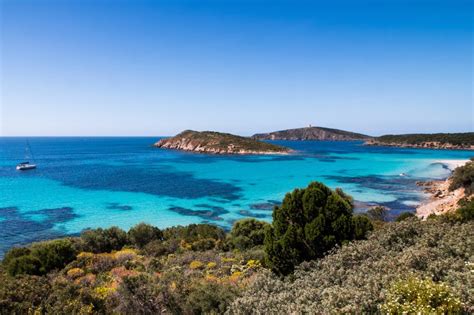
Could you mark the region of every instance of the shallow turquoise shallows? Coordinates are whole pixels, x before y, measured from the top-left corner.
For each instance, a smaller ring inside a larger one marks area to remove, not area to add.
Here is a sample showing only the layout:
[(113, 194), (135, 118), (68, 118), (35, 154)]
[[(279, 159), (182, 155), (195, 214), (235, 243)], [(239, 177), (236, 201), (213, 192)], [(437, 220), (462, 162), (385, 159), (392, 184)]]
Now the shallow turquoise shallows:
[(356, 211), (363, 211), (373, 204), (382, 204), (390, 208), (393, 216), (402, 211), (410, 211), (426, 197), (416, 185), (416, 181), (449, 176), (450, 161), (469, 159), (474, 153), (465, 151), (401, 149), (363, 146), (361, 142), (275, 141), (275, 143), (293, 148), (296, 152), (286, 156), (217, 156), (187, 153), (153, 148), (152, 144), (159, 138), (28, 138), (38, 169), (24, 172), (15, 171), (16, 164), (24, 160), (25, 138), (0, 138), (0, 254), (12, 246), (64, 235), (74, 235), (87, 228), (107, 227), (115, 225), (125, 229), (143, 221), (162, 227), (206, 222), (229, 228), (235, 220), (250, 216), (270, 221), (273, 206), (281, 201), (286, 192), (298, 187), (304, 187), (312, 181), (321, 181), (333, 188), (340, 187), (356, 199)]

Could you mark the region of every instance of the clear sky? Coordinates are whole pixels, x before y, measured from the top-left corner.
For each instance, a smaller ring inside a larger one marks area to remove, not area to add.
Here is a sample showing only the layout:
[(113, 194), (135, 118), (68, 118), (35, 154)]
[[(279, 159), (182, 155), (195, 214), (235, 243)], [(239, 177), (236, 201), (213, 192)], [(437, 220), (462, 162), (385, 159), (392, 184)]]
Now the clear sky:
[(1, 74), (0, 135), (171, 135), (185, 129), (225, 131), (245, 135), (261, 132), (314, 125), (338, 128), (375, 135), (389, 133), (474, 131), (473, 78), (473, 0), (404, 0), (244, 1), (220, 1), (68, 0), (47, 1), (1, 0)]

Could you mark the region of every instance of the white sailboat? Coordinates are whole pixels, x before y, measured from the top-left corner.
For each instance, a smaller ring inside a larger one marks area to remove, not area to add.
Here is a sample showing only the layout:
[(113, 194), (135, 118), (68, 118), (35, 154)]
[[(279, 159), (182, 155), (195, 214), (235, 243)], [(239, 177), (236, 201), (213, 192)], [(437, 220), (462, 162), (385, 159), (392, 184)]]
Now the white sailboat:
[[(36, 168), (36, 164), (31, 163), (28, 161), (27, 161), (19, 163), (16, 167), (16, 170), (22, 171), (35, 169)], [(32, 160), (33, 160), (33, 156), (28, 140), (26, 141), (25, 156), (28, 160), (28, 158), (30, 155)]]

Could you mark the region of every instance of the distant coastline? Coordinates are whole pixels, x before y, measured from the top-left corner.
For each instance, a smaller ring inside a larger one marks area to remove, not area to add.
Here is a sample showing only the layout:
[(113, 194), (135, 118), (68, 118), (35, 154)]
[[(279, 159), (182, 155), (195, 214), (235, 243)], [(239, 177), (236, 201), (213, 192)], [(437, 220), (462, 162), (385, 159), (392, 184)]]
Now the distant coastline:
[(447, 133), (425, 134), (413, 134), (391, 135), (386, 135), (366, 140), (365, 145), (408, 148), (435, 149), (458, 150), (474, 150), (474, 133), (469, 132), (467, 133)]
[(384, 142), (373, 139), (369, 139), (363, 144), (369, 146), (392, 147), (406, 148), (429, 149), (433, 149), (456, 150), (474, 150), (474, 145), (457, 145), (449, 143), (431, 142), (425, 142), (414, 144), (405, 143), (401, 142)]

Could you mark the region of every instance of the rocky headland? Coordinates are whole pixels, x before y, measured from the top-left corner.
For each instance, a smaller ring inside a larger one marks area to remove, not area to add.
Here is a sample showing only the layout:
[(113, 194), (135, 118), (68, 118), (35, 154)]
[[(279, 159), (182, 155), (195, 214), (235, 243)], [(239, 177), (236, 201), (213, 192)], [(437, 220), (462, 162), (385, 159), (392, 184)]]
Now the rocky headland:
[(191, 130), (186, 130), (171, 138), (162, 139), (155, 144), (156, 147), (201, 153), (214, 154), (263, 155), (261, 154), (289, 154), (292, 150), (288, 148), (264, 142), (249, 138), (233, 135), (232, 134), (207, 131), (200, 132)]
[(319, 127), (304, 127), (306, 128), (301, 128), (284, 130), (267, 133), (256, 134), (252, 136), (253, 139), (262, 140), (317, 140), (340, 141), (363, 140), (367, 140), (372, 137), (366, 135), (342, 130), (329, 128)]

